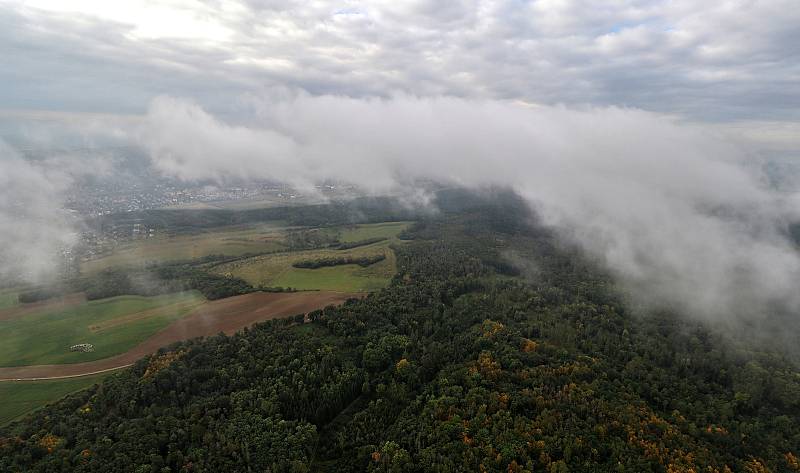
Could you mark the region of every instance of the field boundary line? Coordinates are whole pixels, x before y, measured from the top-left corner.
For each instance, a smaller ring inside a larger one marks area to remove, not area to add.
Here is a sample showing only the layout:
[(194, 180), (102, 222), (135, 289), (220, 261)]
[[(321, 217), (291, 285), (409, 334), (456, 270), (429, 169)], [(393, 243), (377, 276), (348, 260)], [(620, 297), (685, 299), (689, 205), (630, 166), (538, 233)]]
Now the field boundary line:
[(0, 378), (0, 382), (29, 381), (42, 381), (75, 378), (94, 375), (125, 368), (132, 366), (135, 363), (129, 363), (115, 367), (89, 372), (71, 375), (55, 376), (51, 377), (7, 378)]

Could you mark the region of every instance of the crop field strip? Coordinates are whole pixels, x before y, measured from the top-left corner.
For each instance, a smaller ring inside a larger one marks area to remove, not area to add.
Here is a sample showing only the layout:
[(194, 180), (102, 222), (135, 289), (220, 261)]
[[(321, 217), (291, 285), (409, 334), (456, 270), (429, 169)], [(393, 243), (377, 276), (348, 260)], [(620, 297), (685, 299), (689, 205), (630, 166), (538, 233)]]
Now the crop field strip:
[(15, 307), (19, 302), (17, 299), (17, 291), (14, 289), (5, 289), (0, 292), (0, 310), (7, 309), (11, 307)]
[(4, 367), (0, 367), (0, 383), (23, 379), (62, 378), (91, 374), (127, 366), (142, 357), (148, 355), (169, 344), (190, 338), (214, 335), (220, 333), (232, 334), (255, 323), (267, 320), (302, 314), (331, 305), (338, 305), (350, 298), (362, 297), (362, 294), (325, 291), (313, 291), (293, 293), (267, 293), (259, 292), (212, 301), (201, 305), (187, 316), (175, 321), (126, 352), (121, 354), (97, 360), (78, 363)]
[(15, 288), (7, 288), (3, 289), (0, 289), (0, 310), (1, 310), (17, 306), (18, 304), (18, 290)]
[(286, 249), (283, 243), (284, 229), (283, 224), (265, 224), (254, 226), (226, 228), (192, 235), (164, 236), (158, 235), (154, 237), (132, 241), (114, 248), (112, 252), (95, 259), (82, 262), (81, 267), (83, 272), (90, 273), (112, 267), (141, 266), (149, 262), (160, 262), (180, 260), (188, 260), (216, 254), (222, 254), (228, 256), (237, 256), (249, 253), (258, 253)]
[(156, 308), (133, 313), (88, 326), (89, 330), (93, 333), (101, 333), (109, 330), (118, 327), (131, 323), (149, 318), (162, 316), (166, 312), (171, 312), (177, 314), (186, 313), (200, 306), (204, 302), (193, 299), (182, 301)]
[[(74, 363), (99, 359), (124, 352), (205, 302), (205, 298), (194, 292), (187, 292), (153, 297), (123, 296), (69, 305), (61, 307), (55, 304), (44, 304), (41, 309), (13, 318), (0, 321), (0, 330), (4, 335), (3, 342), (0, 346), (0, 366), (14, 366), (40, 364)], [(95, 346), (92, 352), (71, 352), (68, 347), (80, 343), (90, 343)]]

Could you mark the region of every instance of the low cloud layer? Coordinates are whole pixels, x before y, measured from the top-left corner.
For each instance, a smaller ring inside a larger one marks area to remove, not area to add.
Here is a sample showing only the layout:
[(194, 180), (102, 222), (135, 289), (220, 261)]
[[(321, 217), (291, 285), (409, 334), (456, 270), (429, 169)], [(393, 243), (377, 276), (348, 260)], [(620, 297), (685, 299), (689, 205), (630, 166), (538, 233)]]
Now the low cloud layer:
[(795, 220), (796, 196), (773, 193), (745, 162), (748, 153), (703, 127), (678, 124), (653, 113), (621, 108), (593, 108), (533, 107), (500, 102), (442, 98), (359, 99), (303, 95), (288, 99), (256, 102), (258, 119), (249, 126), (231, 126), (189, 102), (164, 97), (153, 101), (139, 137), (152, 156), (154, 165), (165, 174), (184, 179), (272, 178), (303, 186), (328, 178), (350, 181), (377, 192), (402, 189), (415, 179), (429, 179), (471, 187), (508, 186), (524, 196), (546, 221), (601, 260), (649, 302), (670, 305), (707, 318), (756, 315), (779, 306), (794, 310), (800, 307), (795, 285), (800, 275), (800, 256), (785, 235), (787, 223)]
[[(71, 181), (68, 166), (64, 168), (52, 161), (38, 164), (24, 159), (12, 148), (0, 140), (0, 282), (13, 281), (39, 282), (52, 279), (57, 274), (59, 261), (64, 255), (63, 251), (76, 243), (76, 235), (67, 216), (61, 208), (62, 194), (68, 187)], [(66, 161), (60, 160), (62, 165), (68, 165)]]

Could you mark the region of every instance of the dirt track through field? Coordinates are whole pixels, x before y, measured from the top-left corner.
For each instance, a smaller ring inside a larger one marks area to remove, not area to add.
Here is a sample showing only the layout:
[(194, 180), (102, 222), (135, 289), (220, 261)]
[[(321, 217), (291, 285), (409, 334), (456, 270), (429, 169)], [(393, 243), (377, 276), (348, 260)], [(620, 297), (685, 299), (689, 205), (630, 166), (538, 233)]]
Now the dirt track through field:
[(186, 316), (176, 321), (127, 352), (105, 359), (82, 363), (53, 365), (38, 365), (0, 368), (0, 381), (55, 379), (83, 376), (125, 367), (169, 344), (197, 337), (214, 335), (220, 332), (231, 334), (257, 322), (305, 313), (331, 305), (337, 305), (352, 297), (363, 297), (363, 294), (342, 293), (325, 291), (281, 293), (253, 293), (209, 302), (199, 307)]

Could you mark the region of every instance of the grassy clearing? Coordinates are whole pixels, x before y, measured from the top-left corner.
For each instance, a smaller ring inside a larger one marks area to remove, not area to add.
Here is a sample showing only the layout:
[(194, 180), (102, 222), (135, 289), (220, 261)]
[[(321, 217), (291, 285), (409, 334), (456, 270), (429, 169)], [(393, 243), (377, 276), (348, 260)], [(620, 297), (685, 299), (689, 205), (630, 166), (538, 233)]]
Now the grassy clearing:
[[(371, 238), (383, 237), (390, 239), (347, 250), (325, 249), (285, 252), (254, 257), (217, 266), (213, 271), (221, 274), (239, 277), (254, 285), (290, 287), (302, 290), (325, 290), (347, 292), (369, 292), (385, 287), (396, 272), (396, 260), (393, 252), (388, 246), (398, 243), (396, 235), (408, 226), (409, 222), (393, 222), (377, 224), (359, 225), (324, 229), (336, 235), (343, 242), (361, 241)], [(293, 268), (291, 264), (301, 261), (329, 258), (373, 256), (377, 254), (385, 254), (387, 259), (364, 268), (354, 264), (312, 269)]]
[[(385, 286), (397, 269), (393, 253), (388, 247), (388, 241), (377, 244), (344, 251), (326, 249), (322, 250), (311, 250), (279, 253), (254, 257), (217, 266), (213, 271), (219, 274), (239, 277), (254, 285), (291, 287), (304, 290), (320, 289), (347, 292), (356, 291), (356, 292), (373, 290)], [(344, 256), (371, 256), (384, 253), (388, 258), (366, 268), (353, 264), (313, 269), (303, 269), (291, 267), (294, 262)]]
[(0, 291), (0, 310), (13, 307), (18, 305), (18, 291), (15, 289), (4, 289)]
[(196, 235), (158, 236), (140, 240), (136, 240), (114, 248), (113, 252), (99, 258), (82, 263), (82, 272), (89, 273), (116, 266), (141, 266), (148, 263), (192, 259), (215, 254), (222, 254), (228, 256), (239, 256), (245, 254), (279, 250), (285, 248), (282, 224), (271, 223), (255, 226), (227, 228)]
[[(272, 286), (290, 287), (302, 290), (325, 290), (347, 292), (368, 292), (378, 290), (388, 285), (394, 270), (388, 271), (389, 275), (378, 274), (373, 268), (362, 268), (357, 265), (344, 265), (342, 266), (326, 267), (315, 269), (308, 269), (290, 268), (272, 281)], [(364, 269), (372, 269), (372, 274), (365, 274)], [(373, 265), (378, 266), (384, 262)]]
[(11, 382), (0, 382), (0, 425), (5, 424), (23, 415), (50, 403), (54, 402), (71, 393), (85, 389), (99, 382), (113, 373), (109, 372), (97, 375), (59, 380)]
[[(0, 366), (19, 366), (41, 364), (75, 363), (100, 359), (125, 352), (151, 335), (205, 302), (204, 298), (197, 292), (186, 292), (155, 297), (123, 296), (93, 301), (63, 309), (51, 309), (0, 322)], [(92, 343), (95, 351), (86, 353), (69, 351), (69, 347), (81, 343)]]

